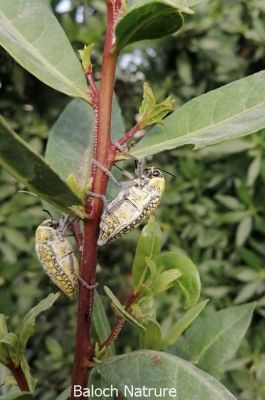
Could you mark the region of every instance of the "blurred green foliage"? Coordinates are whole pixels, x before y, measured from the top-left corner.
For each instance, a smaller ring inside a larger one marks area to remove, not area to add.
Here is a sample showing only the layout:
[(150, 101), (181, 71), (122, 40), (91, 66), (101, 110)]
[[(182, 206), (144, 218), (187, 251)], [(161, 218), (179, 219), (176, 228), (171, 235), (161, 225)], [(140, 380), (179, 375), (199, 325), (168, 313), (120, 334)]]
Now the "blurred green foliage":
[[(265, 266), (264, 262), (265, 220), (265, 131), (246, 139), (226, 143), (196, 152), (186, 148), (161, 154), (148, 162), (176, 174), (177, 178), (167, 177), (167, 188), (156, 217), (162, 226), (164, 249), (174, 251), (183, 248), (200, 268), (203, 296), (211, 300), (207, 309), (212, 310), (256, 300), (258, 304), (252, 326), (236, 360), (229, 363), (223, 382), (241, 400), (260, 400), (265, 398)], [(204, 92), (265, 68), (265, 5), (263, 0), (214, 0), (198, 7), (195, 16), (186, 17), (185, 29), (175, 37), (129, 46), (122, 52), (117, 73), (116, 90), (128, 129), (133, 124), (141, 102), (144, 79), (150, 83), (158, 100), (162, 100), (169, 94), (174, 96), (178, 105)], [(41, 205), (35, 197), (19, 192), (20, 186), (2, 170), (0, 176), (0, 294), (1, 298), (0, 311), (10, 316), (9, 325), (17, 328), (26, 311), (55, 289), (41, 268), (34, 254), (34, 230), (44, 217)], [(0, 110), (16, 130), (36, 149), (43, 154), (48, 131), (70, 99), (52, 90), (28, 74), (1, 49), (0, 58), (1, 89)], [(53, 400), (70, 382), (76, 306), (62, 297), (52, 309), (38, 319), (37, 330), (28, 347), (28, 360), (39, 381), (36, 397), (41, 400)], [(93, 59), (95, 70), (98, 77), (105, 24), (105, 6), (102, 0), (55, 0), (52, 4), (60, 21), (75, 49), (79, 49), (92, 42), (96, 43)], [(101, 289), (105, 283), (123, 298), (131, 284), (131, 267), (139, 232), (135, 231), (101, 250), (98, 278)], [(158, 319), (167, 314), (163, 322), (164, 330), (180, 315), (180, 303), (172, 293), (158, 297)], [(126, 326), (116, 349), (123, 352), (135, 348), (137, 337), (131, 327)], [(3, 380), (6, 373), (0, 366), (0, 375)]]

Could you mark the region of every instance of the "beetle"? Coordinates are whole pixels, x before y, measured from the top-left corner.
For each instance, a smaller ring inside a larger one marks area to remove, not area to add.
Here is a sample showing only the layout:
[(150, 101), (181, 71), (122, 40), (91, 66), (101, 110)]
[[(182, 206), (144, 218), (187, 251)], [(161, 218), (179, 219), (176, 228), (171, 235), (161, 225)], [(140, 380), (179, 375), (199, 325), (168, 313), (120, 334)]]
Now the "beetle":
[(72, 222), (69, 216), (60, 219), (59, 223), (53, 220), (48, 210), (43, 210), (49, 214), (50, 218), (41, 223), (36, 230), (35, 237), (35, 247), (37, 256), (41, 264), (45, 271), (57, 287), (64, 292), (65, 295), (71, 299), (74, 299), (78, 286), (78, 282), (88, 289), (94, 289), (98, 284), (89, 285), (79, 274), (79, 263), (74, 253), (70, 242), (66, 236), (66, 231), (70, 223)]
[(63, 291), (65, 295), (72, 299), (75, 297), (76, 290), (78, 286), (79, 264), (75, 256), (70, 242), (65, 236), (65, 231), (67, 227), (67, 218), (62, 218), (59, 223), (55, 222), (52, 218), (44, 221), (40, 224), (36, 230), (35, 237), (35, 245), (36, 253), (41, 264), (45, 271), (54, 283)]
[(165, 180), (163, 174), (160, 170), (153, 167), (146, 168), (142, 170), (138, 167), (138, 176), (134, 179), (130, 181), (122, 183), (123, 189), (120, 190), (116, 198), (107, 205), (105, 205), (101, 218), (99, 238), (97, 244), (101, 246), (124, 235), (140, 225), (143, 220), (152, 214), (152, 213), (158, 206), (165, 188)]

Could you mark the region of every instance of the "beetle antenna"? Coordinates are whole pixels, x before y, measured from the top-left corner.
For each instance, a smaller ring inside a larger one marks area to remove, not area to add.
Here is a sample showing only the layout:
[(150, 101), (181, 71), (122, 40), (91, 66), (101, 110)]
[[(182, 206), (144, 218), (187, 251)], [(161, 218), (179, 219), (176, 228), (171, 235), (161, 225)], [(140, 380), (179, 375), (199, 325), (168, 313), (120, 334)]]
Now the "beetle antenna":
[(47, 213), (52, 221), (54, 221), (52, 216), (50, 212), (48, 212), (50, 211), (46, 209), (42, 209), (42, 211)]
[(123, 175), (130, 179), (131, 180), (135, 179), (134, 178), (134, 176), (128, 171), (123, 168), (119, 167), (118, 165), (114, 164), (115, 167), (121, 171), (122, 175)]
[(123, 168), (119, 167), (118, 165), (114, 164), (115, 167), (121, 171), (123, 171)]
[[(174, 174), (170, 172), (159, 167), (157, 168), (162, 171), (175, 178), (176, 178), (178, 177)], [(117, 164), (114, 164), (114, 166), (122, 172), (124, 171), (124, 169), (119, 167)], [(137, 168), (137, 161), (135, 161), (135, 165)]]
[(174, 174), (170, 173), (170, 172), (163, 169), (159, 167), (158, 168), (158, 169), (168, 174), (169, 175), (173, 176), (173, 177), (177, 178), (178, 177)]

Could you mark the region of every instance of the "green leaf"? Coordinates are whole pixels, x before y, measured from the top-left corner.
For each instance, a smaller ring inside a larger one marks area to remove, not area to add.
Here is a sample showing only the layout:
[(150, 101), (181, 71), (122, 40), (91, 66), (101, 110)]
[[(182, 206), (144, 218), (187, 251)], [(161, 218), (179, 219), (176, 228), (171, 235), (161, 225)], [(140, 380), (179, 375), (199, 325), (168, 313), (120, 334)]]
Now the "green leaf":
[(149, 125), (156, 124), (163, 124), (163, 119), (169, 112), (174, 110), (174, 103), (173, 98), (169, 97), (162, 102), (157, 104), (152, 90), (150, 86), (145, 81), (144, 86), (143, 100), (139, 112), (139, 119), (138, 117), (139, 127), (142, 129)]
[(197, 304), (188, 310), (170, 329), (167, 335), (166, 336), (163, 340), (163, 347), (168, 347), (173, 345), (181, 335), (190, 325), (197, 317), (202, 311), (208, 302), (208, 299)]
[(3, 314), (0, 314), (0, 339), (8, 334), (8, 328), (6, 322), (7, 317)]
[(193, 262), (186, 256), (180, 252), (165, 252), (158, 255), (155, 259), (157, 266), (166, 270), (172, 269), (176, 269), (180, 270), (182, 274), (175, 283), (181, 290), (185, 300), (184, 304), (185, 308), (189, 308), (196, 304), (200, 296), (201, 287), (199, 274), (197, 268)]
[(239, 246), (243, 246), (246, 241), (250, 235), (251, 234), (252, 226), (252, 218), (248, 216), (241, 221), (237, 229), (236, 236), (236, 245)]
[(234, 272), (233, 271), (232, 277), (234, 277), (241, 282), (245, 282), (246, 283), (260, 279), (260, 275), (259, 271), (253, 270), (252, 268), (248, 268), (244, 266), (245, 267), (237, 267)]
[(219, 223), (228, 224), (233, 224), (237, 222), (240, 223), (242, 219), (244, 219), (249, 216), (249, 211), (247, 210), (243, 210), (245, 211), (234, 211), (221, 214), (218, 217), (218, 221)]
[(10, 244), (18, 250), (26, 252), (25, 251), (29, 250), (29, 246), (24, 234), (16, 229), (13, 229), (9, 227), (4, 227), (2, 231), (4, 236), (8, 243)]
[(156, 277), (157, 273), (160, 273), (157, 270), (157, 266), (155, 262), (151, 259), (148, 257), (146, 257), (145, 260), (148, 267), (150, 271), (151, 279), (152, 280), (154, 280)]
[[(206, 0), (166, 0), (163, 2), (168, 3), (172, 4), (170, 5), (175, 5), (175, 7), (179, 7), (181, 10), (186, 12), (190, 14), (193, 14), (193, 12), (190, 8), (197, 4), (202, 2)], [(129, 7), (131, 7), (141, 3), (141, 1), (139, 0), (127, 0), (127, 3)], [(150, 0), (151, 3), (152, 0)]]
[(239, 80), (207, 93), (192, 100), (182, 106), (174, 112), (168, 117), (163, 120), (163, 127), (155, 127), (131, 150), (131, 154), (138, 157), (142, 157), (182, 146), (188, 144), (193, 144), (196, 149), (202, 148), (209, 145), (244, 136), (256, 132), (265, 127), (265, 115), (264, 111), (265, 101), (265, 71), (260, 72)]
[(236, 139), (228, 142), (226, 142), (220, 143), (216, 145), (212, 145), (208, 147), (204, 148), (199, 151), (199, 155), (202, 157), (206, 157), (213, 158), (215, 159), (224, 157), (233, 154), (242, 153), (240, 152), (245, 152), (255, 147), (255, 144), (246, 139)]
[(0, 0), (0, 43), (16, 60), (20, 64), (39, 79), (53, 88), (70, 96), (83, 98), (87, 101), (90, 101), (86, 79), (80, 63), (75, 54), (65, 34), (53, 13), (47, 1), (39, 0)]
[(1, 396), (0, 395), (0, 400), (33, 400), (33, 395), (29, 393), (25, 392), (19, 392), (17, 393), (7, 393)]
[[(0, 339), (0, 343), (4, 345), (4, 348), (8, 354), (9, 358), (11, 358), (14, 362), (14, 363), (18, 364), (17, 362), (16, 355), (18, 343), (18, 336), (13, 333), (14, 332), (9, 332), (8, 334)], [(4, 352), (3, 351), (2, 356), (4, 356)]]
[(37, 383), (37, 379), (34, 379), (30, 372), (30, 368), (27, 360), (25, 356), (26, 355), (23, 355), (20, 361), (21, 368), (23, 372), (25, 377), (30, 391), (33, 392), (35, 388)]
[(85, 72), (89, 72), (90, 71), (92, 66), (91, 61), (91, 55), (93, 50), (95, 46), (94, 42), (93, 44), (87, 45), (84, 46), (84, 49), (79, 51), (80, 56), (82, 64), (83, 69)]
[(37, 306), (33, 307), (24, 317), (22, 323), (19, 333), (19, 346), (17, 359), (19, 360), (21, 359), (26, 346), (28, 340), (34, 331), (35, 327), (36, 319), (40, 313), (44, 312), (51, 308), (55, 301), (60, 297), (60, 293), (52, 293), (44, 299), (39, 302)]
[(15, 363), (16, 361), (16, 354), (18, 342), (18, 338), (14, 333), (10, 332), (0, 338), (0, 360), (5, 366), (8, 359), (12, 359)]
[[(104, 306), (98, 293), (96, 289), (94, 292), (94, 302), (92, 318), (93, 318), (93, 323), (100, 343), (103, 343), (107, 338), (111, 332), (111, 328), (106, 313)], [(108, 355), (115, 355), (115, 349), (114, 345), (112, 345), (108, 347)]]
[(106, 294), (109, 298), (111, 301), (112, 305), (118, 314), (119, 315), (121, 316), (129, 322), (143, 329), (145, 328), (132, 316), (132, 315), (128, 313), (124, 307), (120, 302), (118, 299), (108, 287), (104, 286), (104, 289)]
[(127, 12), (119, 22), (116, 28), (116, 46), (119, 51), (128, 44), (143, 40), (160, 38), (174, 33), (182, 27), (184, 22), (181, 11), (186, 12), (185, 11), (178, 1), (156, 0), (141, 0), (129, 8)]
[(232, 210), (236, 210), (244, 208), (243, 207), (243, 206), (238, 200), (236, 197), (234, 197), (227, 195), (217, 194), (215, 197), (218, 201), (226, 207)]
[(68, 400), (70, 396), (71, 391), (69, 387), (65, 389), (56, 399), (57, 400)]
[(259, 156), (257, 156), (252, 162), (248, 170), (247, 178), (247, 182), (248, 186), (253, 186), (260, 173), (261, 169), (261, 164), (262, 158)]
[(237, 252), (245, 263), (248, 265), (249, 265), (255, 269), (258, 269), (262, 267), (263, 263), (263, 258), (259, 257), (255, 252), (248, 249), (244, 247), (241, 247), (237, 249)]
[(71, 209), (82, 205), (81, 201), (76, 195), (47, 163), (43, 158), (32, 150), (28, 144), (21, 139), (10, 127), (4, 119), (4, 118), (0, 116), (0, 163), (6, 170), (31, 191), (39, 196), (46, 201), (68, 213), (73, 213)]
[(47, 336), (45, 339), (45, 345), (51, 356), (53, 360), (61, 360), (63, 357), (64, 351), (61, 345), (56, 339), (51, 336)]
[(67, 176), (66, 181), (71, 190), (77, 194), (78, 194), (78, 198), (79, 197), (85, 201), (85, 199), (87, 192), (91, 187), (92, 182), (92, 178), (90, 176), (87, 180), (86, 176), (82, 176), (82, 178), (81, 179), (73, 173), (72, 173)]
[(49, 162), (52, 167), (56, 171), (66, 180), (70, 174), (75, 174), (77, 177), (78, 183), (80, 187), (86, 183), (86, 179), (90, 174), (91, 158), (93, 149), (94, 113), (91, 107), (87, 105), (87, 103), (80, 99), (75, 99), (69, 103), (53, 126), (49, 134), (45, 157)]
[(249, 300), (254, 297), (256, 293), (260, 290), (261, 282), (259, 277), (258, 279), (254, 281), (244, 285), (242, 288), (238, 293), (234, 300), (234, 303), (237, 304), (243, 303)]
[(141, 285), (144, 279), (148, 266), (146, 262), (146, 258), (152, 258), (160, 252), (161, 246), (161, 232), (158, 222), (157, 224), (152, 216), (147, 225), (143, 229), (137, 245), (133, 266), (132, 272), (134, 289), (137, 291)]
[[(8, 358), (8, 351), (6, 346), (4, 342), (1, 341), (8, 335), (8, 332), (4, 333), (4, 330), (3, 330), (0, 335), (0, 363), (4, 364), (5, 366), (6, 361)], [(4, 317), (1, 313), (0, 315), (0, 324), (2, 324), (2, 316)]]
[[(98, 367), (98, 371), (106, 380), (108, 384), (111, 384), (121, 392), (128, 400), (137, 398), (142, 399), (157, 400), (157, 398), (184, 400), (189, 400), (193, 399), (200, 400), (237, 400), (224, 386), (209, 375), (195, 367), (190, 363), (172, 355), (166, 353), (144, 350), (115, 357), (104, 361)], [(145, 394), (143, 391), (144, 386), (148, 389), (152, 388), (154, 390)], [(138, 391), (131, 394), (127, 391), (133, 388)], [(159, 394), (162, 389), (166, 389), (165, 396)], [(170, 388), (172, 391), (170, 396), (168, 391)], [(158, 394), (153, 391), (156, 389)]]
[(71, 390), (71, 388), (70, 387), (66, 388), (57, 398), (56, 396), (56, 400), (68, 400), (70, 396)]
[[(53, 168), (65, 179), (75, 192), (79, 193), (81, 197), (83, 196), (82, 189), (86, 190), (90, 182), (86, 180), (90, 173), (92, 152), (94, 148), (94, 113), (91, 107), (86, 104), (82, 99), (73, 99), (65, 108), (53, 126), (49, 134), (45, 157)], [(125, 130), (120, 108), (114, 95), (112, 111), (112, 123), (111, 127), (112, 133), (112, 137), (115, 141), (123, 134)], [(108, 185), (112, 187), (111, 181)]]
[(147, 320), (144, 325), (145, 329), (146, 329), (142, 334), (142, 347), (147, 349), (156, 350), (160, 350), (162, 341), (161, 330), (160, 326), (158, 322), (153, 320)]
[(185, 340), (182, 344), (182, 348), (189, 359), (199, 367), (214, 376), (219, 378), (224, 370), (226, 362), (233, 358), (240, 345), (240, 343), (247, 330), (255, 307), (255, 303), (250, 303), (240, 306), (231, 307), (221, 311), (211, 313), (204, 317), (199, 318), (186, 332), (185, 336)]
[[(91, 159), (91, 155), (93, 148), (94, 113), (91, 107), (81, 99), (74, 99), (67, 105), (53, 126), (49, 133), (45, 156), (49, 163), (59, 175), (63, 177), (71, 189), (75, 193), (83, 200), (86, 193), (89, 189), (92, 183), (90, 177)], [(44, 204), (44, 208), (49, 210), (53, 218), (60, 218), (57, 212), (48, 205)]]
[(253, 197), (251, 191), (252, 191), (251, 188), (246, 185), (241, 181), (237, 179), (235, 182), (235, 186), (236, 192), (238, 198), (241, 202), (243, 204), (248, 208), (252, 207), (253, 205)]
[(160, 273), (154, 281), (151, 288), (153, 293), (155, 294), (163, 292), (167, 290), (171, 287), (172, 287), (173, 283), (174, 282), (179, 279), (182, 274), (180, 270), (178, 269), (171, 269), (164, 272)]

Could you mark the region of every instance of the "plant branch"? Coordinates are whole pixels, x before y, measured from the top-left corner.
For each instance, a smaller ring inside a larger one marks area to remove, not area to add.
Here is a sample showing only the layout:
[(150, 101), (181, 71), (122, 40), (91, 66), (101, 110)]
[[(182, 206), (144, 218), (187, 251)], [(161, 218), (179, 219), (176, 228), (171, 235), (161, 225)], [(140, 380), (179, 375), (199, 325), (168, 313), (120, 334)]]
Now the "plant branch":
[(126, 321), (125, 318), (121, 317), (118, 317), (114, 325), (110, 334), (106, 340), (100, 345), (99, 349), (101, 350), (104, 348), (106, 348), (113, 344), (117, 339)]
[(90, 85), (92, 92), (94, 95), (98, 95), (99, 91), (98, 93), (98, 87), (97, 89), (96, 83), (94, 79), (93, 71), (92, 66), (89, 71), (86, 73), (87, 79)]
[(118, 140), (118, 143), (121, 145), (125, 144), (128, 140), (135, 136), (140, 130), (140, 121), (138, 121), (131, 129)]
[(99, 96), (99, 91), (97, 87), (96, 83), (94, 79), (93, 69), (92, 66), (85, 72), (87, 80), (90, 86), (91, 90), (92, 105), (95, 110), (98, 106)]
[(16, 381), (18, 386), (19, 387), (21, 391), (30, 392), (30, 390), (27, 382), (23, 371), (22, 370), (20, 365), (16, 367), (12, 360), (8, 360), (10, 361), (6, 364), (6, 367), (10, 370)]
[[(107, 338), (100, 346), (99, 348), (100, 350), (109, 346), (113, 344), (117, 339), (126, 321), (124, 317), (119, 316), (116, 320), (116, 321), (109, 336)], [(128, 299), (126, 303), (125, 309), (128, 310), (133, 303), (138, 299), (139, 295), (139, 293), (133, 293)]]
[[(95, 135), (94, 158), (100, 163), (109, 168), (113, 164), (115, 157), (115, 151), (112, 150), (110, 133), (111, 127), (111, 120), (112, 102), (117, 56), (112, 50), (114, 42), (114, 31), (116, 10), (114, 6), (115, 0), (106, 0), (108, 18), (107, 31), (105, 41), (102, 64), (99, 94), (97, 107), (95, 109)], [(89, 375), (92, 365), (94, 354), (94, 350), (91, 337), (91, 332), (93, 301), (93, 289), (89, 290), (80, 284), (75, 351), (72, 378), (72, 390), (71, 399), (75, 400), (74, 391), (74, 386), (79, 385), (83, 388), (87, 386)], [(90, 285), (94, 285), (97, 260), (97, 241), (99, 230), (99, 226), (102, 210), (102, 201), (99, 199), (93, 199), (87, 198), (85, 208), (86, 213), (90, 215), (90, 219), (84, 221), (84, 233), (81, 260), (80, 276)], [(91, 190), (96, 193), (105, 194), (109, 177), (100, 169), (94, 166), (92, 173), (93, 181)]]

